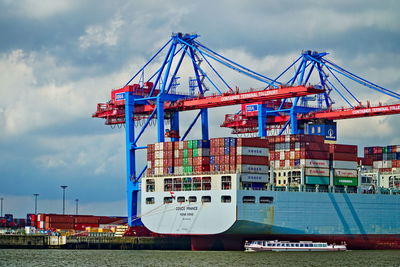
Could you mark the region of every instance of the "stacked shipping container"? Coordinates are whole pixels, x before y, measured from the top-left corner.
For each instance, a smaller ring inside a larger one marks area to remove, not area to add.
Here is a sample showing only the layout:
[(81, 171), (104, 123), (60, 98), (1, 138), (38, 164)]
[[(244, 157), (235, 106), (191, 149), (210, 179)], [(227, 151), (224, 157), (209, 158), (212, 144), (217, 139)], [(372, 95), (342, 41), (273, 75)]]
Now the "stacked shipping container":
[(209, 173), (227, 173), (231, 172), (248, 173), (267, 173), (269, 169), (269, 158), (268, 141), (264, 139), (252, 138), (216, 138), (209, 140), (195, 140), (172, 142), (159, 143), (148, 145), (148, 152), (147, 156), (148, 164), (147, 177), (155, 176), (186, 175)]
[(100, 224), (122, 224), (126, 223), (126, 217), (113, 217), (103, 216), (81, 215), (71, 215), (49, 214), (40, 214), (36, 215), (32, 214), (28, 216), (30, 217), (31, 225), (39, 229), (63, 229), (78, 230), (82, 231), (86, 229), (86, 227), (99, 227)]
[(388, 145), (390, 146), (379, 147), (381, 146), (367, 147), (364, 148), (364, 157), (372, 160), (373, 164), (373, 168), (375, 171), (386, 172), (391, 172), (393, 169), (400, 168), (400, 145)]
[(336, 186), (358, 186), (358, 173), (357, 169), (358, 165), (357, 159), (358, 151), (358, 146), (354, 145), (334, 144), (330, 144), (329, 147), (330, 158), (333, 171), (333, 184)]
[[(312, 135), (288, 135), (284, 136), (280, 136), (270, 137), (270, 153), (271, 165), (275, 170), (286, 169), (295, 169), (304, 168), (305, 183), (311, 185), (319, 184), (322, 185), (329, 185), (329, 162), (328, 145), (324, 143), (324, 139), (322, 136)], [(290, 184), (294, 182), (299, 183), (299, 181), (295, 181), (275, 179), (277, 186), (286, 185), (278, 182), (280, 181), (286, 181)]]

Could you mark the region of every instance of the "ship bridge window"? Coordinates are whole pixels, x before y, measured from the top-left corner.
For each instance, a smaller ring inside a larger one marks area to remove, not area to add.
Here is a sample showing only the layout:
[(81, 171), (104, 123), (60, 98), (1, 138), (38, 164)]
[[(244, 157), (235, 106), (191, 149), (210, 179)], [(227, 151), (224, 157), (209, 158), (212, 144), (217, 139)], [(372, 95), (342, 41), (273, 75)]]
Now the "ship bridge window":
[(273, 203), (273, 197), (260, 197), (259, 202), (262, 203), (268, 204)]
[(178, 203), (182, 203), (185, 202), (185, 197), (181, 196), (182, 197), (178, 197), (177, 200)]
[(193, 177), (193, 189), (194, 191), (198, 191), (201, 190), (201, 177)]
[(231, 203), (231, 196), (226, 195), (222, 195), (224, 196), (221, 196), (221, 202), (224, 203)]
[(155, 190), (155, 180), (153, 179), (146, 179), (146, 192), (154, 192)]
[(154, 204), (155, 202), (154, 197), (150, 197), (146, 198), (146, 204)]
[(221, 186), (222, 190), (230, 190), (231, 188), (231, 176), (222, 176), (221, 179)]
[(173, 199), (172, 197), (164, 197), (164, 204), (168, 204), (172, 203)]
[(164, 191), (168, 192), (171, 191), (172, 191), (172, 180), (171, 178), (168, 178), (164, 179)]
[(202, 196), (201, 200), (203, 203), (210, 202), (211, 202), (211, 196)]
[(203, 177), (202, 180), (202, 190), (211, 190), (211, 177)]
[(253, 196), (244, 196), (243, 199), (243, 203), (255, 203), (255, 197)]
[(196, 202), (197, 201), (197, 197), (195, 196), (189, 196), (189, 203)]
[(192, 178), (188, 177), (189, 178), (184, 178), (182, 179), (183, 187), (183, 191), (191, 191), (192, 189)]
[(180, 178), (174, 178), (173, 181), (173, 191), (181, 191), (182, 187), (182, 179)]

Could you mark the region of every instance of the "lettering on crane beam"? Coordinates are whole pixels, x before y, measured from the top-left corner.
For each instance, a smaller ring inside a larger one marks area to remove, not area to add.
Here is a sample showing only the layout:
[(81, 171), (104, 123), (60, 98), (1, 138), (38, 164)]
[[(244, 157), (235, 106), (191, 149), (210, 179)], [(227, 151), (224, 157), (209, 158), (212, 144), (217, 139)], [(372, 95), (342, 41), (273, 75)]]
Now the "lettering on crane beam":
[(383, 112), (392, 111), (396, 111), (400, 110), (400, 105), (394, 105), (396, 106), (382, 107), (370, 108), (357, 110), (353, 110), (352, 113), (353, 114), (363, 114), (375, 112)]
[(278, 93), (279, 92), (276, 88), (275, 90), (269, 90), (252, 93), (244, 94), (237, 95), (225, 96), (221, 98), (221, 101), (228, 101), (244, 99), (250, 98), (254, 98), (266, 96), (274, 95)]

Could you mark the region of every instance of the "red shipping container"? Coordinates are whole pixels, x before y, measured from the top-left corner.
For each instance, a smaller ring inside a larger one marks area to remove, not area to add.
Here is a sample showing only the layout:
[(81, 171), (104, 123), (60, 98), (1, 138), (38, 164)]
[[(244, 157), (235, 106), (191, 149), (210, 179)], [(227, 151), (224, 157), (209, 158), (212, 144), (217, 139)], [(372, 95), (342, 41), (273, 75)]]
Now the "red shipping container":
[(390, 168), (381, 168), (380, 167), (379, 172), (390, 172), (393, 170)]
[(229, 155), (232, 156), (236, 156), (236, 149), (230, 149)]
[(382, 147), (381, 147), (375, 146), (377, 147), (373, 147), (373, 152), (374, 154), (378, 154), (382, 153)]
[(230, 156), (229, 155), (225, 155), (224, 158), (224, 162), (225, 164), (229, 164), (230, 162)]
[(329, 144), (329, 152), (332, 153), (337, 153), (335, 152), (344, 153), (353, 153), (357, 154), (358, 152), (358, 147), (357, 145), (353, 145), (337, 144)]
[(98, 224), (99, 218), (96, 216), (86, 216), (78, 215), (80, 216), (75, 216), (75, 218), (74, 223), (77, 224)]
[(219, 147), (218, 155), (224, 155), (224, 147)]
[(332, 153), (331, 156), (332, 160), (345, 161), (357, 161), (357, 154), (347, 153)]
[(267, 165), (268, 163), (268, 157), (262, 156), (237, 156), (236, 159), (236, 164), (240, 165), (244, 164), (257, 165)]
[(229, 162), (231, 166), (232, 165), (236, 166), (236, 156), (230, 156)]
[(392, 160), (392, 168), (399, 168), (400, 166), (400, 160)]
[(285, 151), (284, 154), (284, 158), (286, 159), (290, 159), (290, 151)]
[(285, 167), (285, 160), (280, 160), (279, 163), (280, 167)]
[(328, 160), (329, 158), (329, 154), (326, 152), (315, 151), (311, 151), (303, 150), (304, 151), (300, 151), (300, 159), (315, 159)]
[(269, 143), (267, 139), (253, 138), (238, 138), (237, 141), (237, 147), (258, 147), (267, 148), (269, 147)]

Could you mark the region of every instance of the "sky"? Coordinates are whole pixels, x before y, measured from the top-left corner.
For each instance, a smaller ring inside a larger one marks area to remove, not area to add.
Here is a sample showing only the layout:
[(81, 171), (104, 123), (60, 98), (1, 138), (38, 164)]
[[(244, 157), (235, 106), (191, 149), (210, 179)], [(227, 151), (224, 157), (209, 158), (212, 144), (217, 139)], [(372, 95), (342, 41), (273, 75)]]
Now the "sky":
[[(110, 129), (102, 120), (91, 118), (97, 103), (109, 101), (111, 90), (123, 86), (171, 36), (172, 32), (197, 33), (201, 43), (235, 61), (269, 77), (275, 77), (295, 60), (303, 50), (327, 51), (330, 59), (346, 69), (386, 88), (399, 92), (400, 76), (400, 2), (394, 0), (316, 1), (266, 0), (172, 1), (138, 0), (134, 1), (30, 0), (0, 0), (0, 120), (0, 197), (4, 198), (4, 212), (21, 218), (34, 211), (34, 193), (38, 194), (38, 212), (62, 213), (62, 185), (66, 185), (66, 213), (75, 213), (75, 199), (79, 199), (79, 213), (126, 216), (125, 161), (125, 128)], [(400, 144), (399, 128), (400, 115), (342, 121), (338, 123), (338, 138), (340, 143), (357, 144), (361, 146)], [(232, 108), (222, 112), (210, 111), (211, 137), (228, 136), (229, 130), (219, 128), (224, 114), (232, 112)], [(388, 103), (399, 101), (356, 86), (356, 94), (364, 101)], [(226, 77), (244, 87), (254, 87), (253, 83), (229, 72)], [(189, 124), (193, 113), (182, 115), (182, 124)], [(143, 139), (143, 145), (153, 142), (150, 134)], [(190, 138), (198, 138), (198, 127)]]

